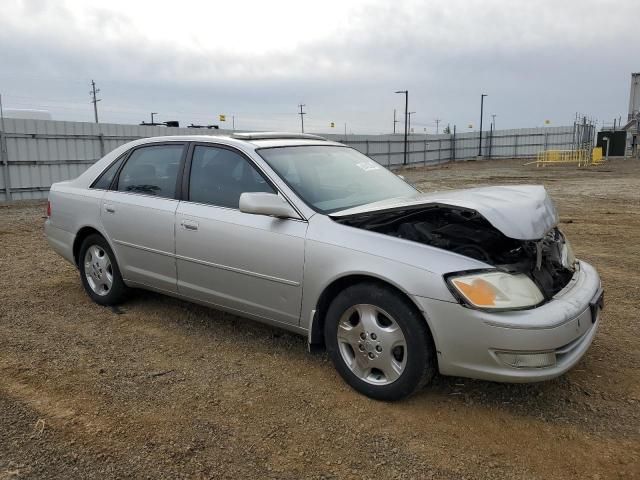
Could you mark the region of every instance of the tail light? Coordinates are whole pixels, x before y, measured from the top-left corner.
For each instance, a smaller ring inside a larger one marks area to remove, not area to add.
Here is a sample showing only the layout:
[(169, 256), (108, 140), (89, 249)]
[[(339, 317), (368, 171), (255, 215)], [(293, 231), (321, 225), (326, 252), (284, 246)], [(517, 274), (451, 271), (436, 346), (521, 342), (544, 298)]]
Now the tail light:
[(51, 206), (50, 201), (47, 201), (46, 215), (48, 219), (51, 215)]

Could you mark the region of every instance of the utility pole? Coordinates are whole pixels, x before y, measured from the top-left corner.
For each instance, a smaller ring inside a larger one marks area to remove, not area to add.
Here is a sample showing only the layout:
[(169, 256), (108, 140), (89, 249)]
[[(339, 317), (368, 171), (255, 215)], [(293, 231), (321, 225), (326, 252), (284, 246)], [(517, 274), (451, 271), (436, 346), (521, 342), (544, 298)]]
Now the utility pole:
[(303, 116), (307, 113), (303, 111), (303, 107), (307, 106), (304, 104), (299, 104), (300, 111), (299, 113), (301, 120), (301, 132), (304, 133), (304, 118)]
[(94, 109), (95, 123), (99, 123), (98, 117), (97, 102), (101, 101), (102, 100), (97, 98), (97, 93), (99, 93), (101, 89), (97, 89), (94, 80), (92, 80), (91, 83), (92, 91), (89, 92), (92, 98), (91, 103), (93, 103)]
[(407, 140), (408, 128), (408, 90), (395, 91), (395, 93), (400, 94), (405, 94), (405, 112), (404, 133), (404, 150), (403, 165), (407, 165), (407, 151), (408, 144)]
[(397, 120), (396, 119), (396, 109), (394, 109), (393, 114), (394, 112), (393, 127), (393, 134), (396, 134), (396, 124), (400, 122)]
[(435, 120), (436, 126), (436, 134), (439, 134), (439, 124), (441, 120), (441, 119), (436, 118)]
[(347, 135), (347, 125), (345, 121), (344, 126), (344, 134), (346, 138)]
[(412, 112), (408, 112), (408, 121), (409, 129), (409, 133), (411, 133), (411, 115), (417, 113), (414, 111)]
[(482, 155), (482, 136), (483, 116), (483, 107), (484, 97), (489, 96), (486, 94), (481, 94), (481, 103), (480, 122), (480, 126), (479, 145), (478, 156), (481, 157)]
[(496, 128), (495, 118), (497, 115), (495, 114), (490, 115), (492, 116), (492, 122), (493, 130), (497, 129)]
[(236, 116), (232, 115), (232, 131), (235, 131), (235, 117)]

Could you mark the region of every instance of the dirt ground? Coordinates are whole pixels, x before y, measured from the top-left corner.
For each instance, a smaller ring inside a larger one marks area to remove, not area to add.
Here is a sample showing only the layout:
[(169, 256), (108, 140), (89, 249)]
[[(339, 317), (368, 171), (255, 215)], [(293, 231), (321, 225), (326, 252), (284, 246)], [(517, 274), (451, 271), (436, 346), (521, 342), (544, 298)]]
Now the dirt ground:
[(598, 168), (580, 169), (568, 165), (540, 169), (505, 159), (407, 170), (403, 173), (423, 190), (520, 183), (543, 183), (558, 204), (563, 228), (569, 236), (578, 256), (594, 264), (602, 275), (606, 293), (606, 310), (595, 342), (579, 365), (564, 377), (538, 384), (508, 385), (458, 378), (436, 378), (434, 384), (402, 403), (380, 403), (356, 394), (339, 378), (325, 355), (309, 355), (303, 338), (236, 317), (155, 294), (140, 292), (119, 309), (99, 308), (84, 294), (76, 271), (48, 248), (42, 235), (43, 203), (0, 206), (0, 480), (31, 478), (341, 478), (515, 478), (566, 479), (640, 478), (640, 162), (619, 160)]

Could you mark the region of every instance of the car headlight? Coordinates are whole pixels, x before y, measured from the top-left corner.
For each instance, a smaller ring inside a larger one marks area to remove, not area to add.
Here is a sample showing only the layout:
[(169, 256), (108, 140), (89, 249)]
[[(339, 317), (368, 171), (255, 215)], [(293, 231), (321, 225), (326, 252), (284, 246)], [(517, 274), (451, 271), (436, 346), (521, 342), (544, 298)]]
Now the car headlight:
[(575, 267), (576, 259), (571, 245), (568, 239), (563, 234), (564, 242), (561, 251), (561, 260), (563, 267), (567, 268), (574, 271)]
[(531, 279), (524, 274), (513, 274), (497, 271), (483, 271), (475, 273), (454, 274), (447, 277), (447, 282), (458, 296), (470, 306), (475, 308), (493, 310), (521, 309), (535, 306), (543, 302), (544, 298), (539, 289)]

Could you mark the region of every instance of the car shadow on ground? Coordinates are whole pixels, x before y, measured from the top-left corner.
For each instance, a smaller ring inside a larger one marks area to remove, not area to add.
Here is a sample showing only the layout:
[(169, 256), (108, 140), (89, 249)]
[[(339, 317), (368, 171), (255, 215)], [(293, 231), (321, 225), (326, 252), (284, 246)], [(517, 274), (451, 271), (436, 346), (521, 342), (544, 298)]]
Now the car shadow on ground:
[[(566, 421), (572, 423), (576, 420), (584, 421), (585, 416), (594, 412), (588, 401), (594, 393), (572, 380), (569, 373), (555, 379), (542, 382), (522, 384), (510, 384), (436, 375), (430, 384), (404, 402), (412, 408), (418, 408), (426, 402), (445, 402), (464, 408), (486, 408), (506, 411), (515, 415), (547, 421)], [(222, 335), (231, 342), (242, 342), (243, 347), (261, 353), (276, 353), (283, 362), (309, 361), (319, 377), (328, 380), (336, 377), (333, 367), (326, 353), (308, 354), (306, 338), (284, 330), (204, 306), (146, 291), (136, 291), (128, 302), (114, 311), (114, 315), (137, 311), (160, 310), (166, 313), (167, 321), (191, 334), (195, 331), (218, 338)], [(582, 362), (575, 368), (582, 370), (586, 369)], [(355, 398), (359, 398), (359, 394), (351, 390)]]

